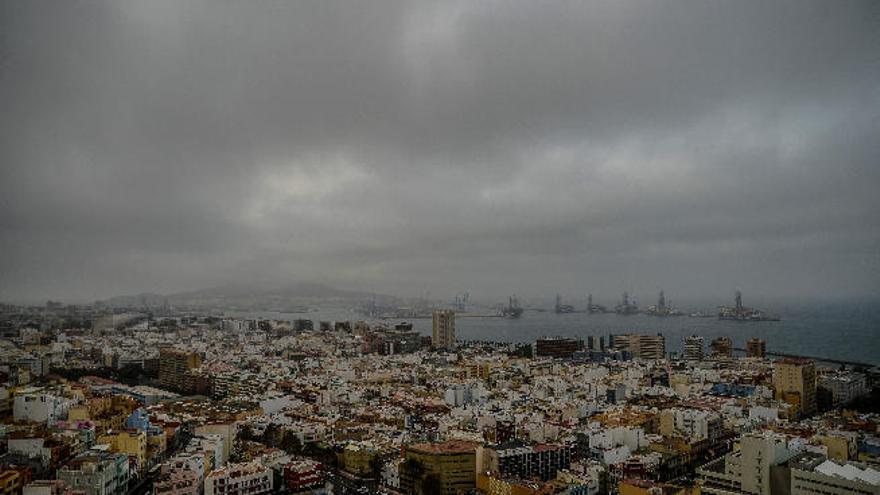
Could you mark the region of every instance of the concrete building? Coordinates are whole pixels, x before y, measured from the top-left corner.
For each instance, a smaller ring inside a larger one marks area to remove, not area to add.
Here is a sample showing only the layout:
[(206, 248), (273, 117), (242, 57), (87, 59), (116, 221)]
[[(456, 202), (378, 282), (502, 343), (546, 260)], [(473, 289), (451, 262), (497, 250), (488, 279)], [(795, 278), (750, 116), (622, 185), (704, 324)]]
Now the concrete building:
[(56, 472), (57, 479), (62, 480), (73, 490), (80, 491), (85, 495), (124, 495), (128, 492), (129, 470), (129, 463), (128, 456), (123, 454), (113, 454), (105, 452), (91, 451), (77, 457)]
[(187, 447), (186, 452), (191, 453), (203, 453), (209, 458), (209, 469), (213, 469), (221, 467), (226, 464), (228, 457), (223, 438), (220, 435), (207, 434), (203, 435), (197, 435), (192, 437)]
[(647, 334), (614, 334), (610, 336), (611, 346), (619, 351), (625, 351), (630, 353), (632, 357), (649, 360), (664, 359), (666, 356), (665, 339), (663, 335), (659, 333), (655, 335)]
[(521, 442), (510, 442), (510, 443), (477, 448), (476, 455), (478, 473), (489, 473), (503, 477), (537, 478), (543, 481), (555, 479), (558, 471), (569, 469), (574, 449), (570, 446), (549, 444), (527, 445)]
[(693, 335), (684, 338), (683, 359), (691, 361), (698, 361), (703, 359), (704, 353), (704, 337)]
[(766, 341), (762, 339), (754, 338), (748, 340), (746, 344), (746, 353), (747, 357), (760, 358), (764, 358), (766, 353)]
[(683, 435), (690, 438), (702, 440), (707, 439), (711, 445), (721, 436), (723, 429), (723, 420), (719, 414), (703, 410), (681, 408), (665, 409), (660, 414), (660, 433), (665, 436)]
[(26, 432), (16, 432), (7, 436), (7, 451), (12, 454), (32, 459), (39, 459), (42, 464), (46, 466), (64, 457), (69, 451), (69, 447), (64, 443), (45, 435), (35, 434), (29, 434)]
[(718, 358), (730, 358), (732, 355), (732, 343), (730, 338), (726, 337), (719, 337), (710, 342), (711, 354), (712, 356)]
[(160, 349), (159, 380), (162, 387), (172, 390), (179, 391), (183, 391), (186, 378), (187, 371), (201, 366), (202, 360), (200, 355), (195, 352), (189, 352), (168, 348)]
[(271, 493), (273, 489), (273, 474), (272, 470), (257, 463), (245, 463), (233, 464), (210, 472), (205, 478), (204, 495), (255, 495)]
[(874, 469), (853, 463), (841, 463), (826, 459), (820, 455), (808, 453), (796, 457), (789, 462), (790, 478), (789, 486), (791, 495), (880, 495), (880, 472)]
[(798, 407), (800, 417), (813, 415), (817, 410), (816, 391), (817, 383), (815, 363), (810, 360), (804, 359), (786, 358), (773, 363), (773, 382), (776, 398)]
[(535, 350), (534, 355), (537, 357), (570, 358), (576, 352), (583, 349), (584, 345), (582, 340), (560, 337), (547, 337), (536, 340), (535, 345)]
[(817, 386), (827, 390), (831, 396), (831, 406), (836, 407), (847, 404), (860, 397), (868, 394), (867, 380), (865, 374), (854, 372), (835, 372), (821, 375), (818, 379)]
[(22, 495), (62, 495), (66, 490), (65, 483), (60, 480), (35, 480), (23, 487)]
[(455, 332), (455, 312), (452, 310), (434, 310), (432, 314), (432, 344), (435, 348), (442, 349), (446, 349), (450, 350), (455, 348), (456, 339)]
[(30, 482), (30, 471), (26, 468), (6, 468), (4, 469), (0, 469), (0, 495), (19, 495), (23, 492), (23, 487)]
[(153, 495), (199, 495), (202, 489), (201, 480), (196, 472), (189, 470), (169, 470), (171, 471), (161, 473), (157, 479), (153, 482)]
[(195, 428), (194, 433), (196, 435), (205, 437), (215, 435), (222, 439), (223, 448), (221, 458), (218, 459), (219, 465), (225, 464), (232, 452), (234, 441), (238, 432), (238, 428), (235, 422), (219, 422), (201, 425)]
[(200, 495), (206, 472), (206, 461), (204, 456), (200, 455), (183, 453), (176, 456), (164, 464), (160, 475), (153, 484), (154, 495)]
[(476, 485), (476, 443), (463, 441), (449, 441), (442, 443), (415, 444), (406, 447), (403, 462), (400, 466), (400, 488), (405, 493), (420, 495), (427, 493), (439, 493), (445, 495), (453, 495), (474, 489)]
[(134, 429), (129, 430), (111, 431), (97, 438), (97, 444), (108, 444), (113, 452), (125, 454), (134, 460), (134, 469), (141, 472), (147, 468), (147, 435), (145, 431), (141, 431)]
[(13, 402), (13, 421), (20, 422), (52, 423), (66, 418), (71, 400), (37, 388), (30, 388), (19, 391), (15, 396)]
[(786, 439), (782, 434), (768, 433), (748, 433), (741, 438), (740, 449), (721, 458), (704, 465), (697, 469), (701, 492), (714, 495), (731, 495), (740, 494), (763, 495), (776, 495), (771, 488), (771, 468), (778, 466), (792, 457), (792, 452), (788, 449)]
[(286, 488), (295, 492), (320, 487), (324, 482), (324, 470), (322, 465), (316, 461), (308, 459), (300, 459), (284, 465), (282, 475)]

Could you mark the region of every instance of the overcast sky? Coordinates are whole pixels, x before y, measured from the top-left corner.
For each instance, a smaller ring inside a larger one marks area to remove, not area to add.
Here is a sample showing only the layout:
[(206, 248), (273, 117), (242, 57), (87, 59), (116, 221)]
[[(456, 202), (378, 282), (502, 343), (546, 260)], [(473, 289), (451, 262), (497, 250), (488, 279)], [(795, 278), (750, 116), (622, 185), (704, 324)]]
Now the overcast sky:
[(880, 1), (774, 1), (445, 1), (436, 3), (367, 1), (0, 1), (0, 299), (89, 299), (148, 291), (164, 293), (236, 283), (306, 281), (403, 295), (430, 292), (440, 298), (468, 289), (476, 297), (596, 293), (611, 301), (624, 289), (647, 298), (663, 287), (667, 294), (729, 298), (736, 287), (751, 295), (880, 295)]

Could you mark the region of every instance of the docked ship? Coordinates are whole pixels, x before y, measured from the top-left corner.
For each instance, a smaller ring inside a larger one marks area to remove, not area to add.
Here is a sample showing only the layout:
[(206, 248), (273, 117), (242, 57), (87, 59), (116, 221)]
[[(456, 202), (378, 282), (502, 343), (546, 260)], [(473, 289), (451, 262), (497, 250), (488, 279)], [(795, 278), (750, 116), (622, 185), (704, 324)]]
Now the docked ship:
[(572, 305), (564, 304), (563, 305), (561, 295), (557, 294), (556, 298), (555, 309), (556, 314), (565, 314), (574, 312), (574, 308)]
[(630, 300), (628, 292), (624, 291), (622, 295), (621, 303), (615, 307), (615, 313), (623, 315), (630, 315), (638, 313), (638, 307), (636, 303), (631, 301)]
[(668, 316), (680, 316), (684, 314), (667, 303), (663, 289), (659, 294), (657, 305), (651, 305), (645, 310), (645, 314), (653, 316), (667, 317)]
[(503, 317), (510, 318), (518, 318), (522, 316), (524, 309), (519, 305), (517, 297), (514, 295), (509, 297), (509, 302), (507, 307), (503, 308), (501, 313)]
[(779, 317), (768, 314), (760, 310), (743, 306), (742, 301), (742, 295), (740, 291), (736, 291), (735, 300), (735, 304), (733, 307), (727, 306), (721, 306), (719, 309), (718, 318), (721, 320), (746, 321), (780, 321)]
[(587, 314), (602, 314), (607, 312), (607, 308), (603, 305), (593, 303), (593, 295), (589, 293), (587, 301)]

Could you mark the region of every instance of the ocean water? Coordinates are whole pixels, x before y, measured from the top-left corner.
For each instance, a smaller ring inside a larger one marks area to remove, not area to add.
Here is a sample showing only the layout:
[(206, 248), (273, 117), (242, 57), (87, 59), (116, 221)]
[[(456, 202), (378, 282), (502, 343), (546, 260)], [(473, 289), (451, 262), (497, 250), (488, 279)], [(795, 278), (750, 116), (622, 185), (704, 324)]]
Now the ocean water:
[[(767, 352), (772, 351), (869, 363), (880, 366), (880, 301), (859, 301), (858, 302), (784, 303), (756, 306), (782, 318), (779, 322), (749, 322), (721, 321), (716, 318), (656, 317), (645, 315), (589, 314), (583, 313), (557, 314), (552, 311), (540, 312), (527, 310), (520, 319), (460, 317), (456, 319), (456, 331), (458, 339), (521, 342), (532, 342), (541, 336), (565, 336), (586, 339), (589, 335), (606, 337), (611, 333), (661, 333), (665, 336), (667, 352), (681, 352), (685, 336), (696, 335), (704, 337), (707, 350), (712, 339), (721, 336), (730, 337), (734, 347), (744, 348), (747, 340), (754, 337), (767, 341)], [(276, 313), (263, 313), (259, 315), (246, 315), (288, 320), (303, 318), (315, 320), (370, 320), (352, 311), (341, 309), (330, 309), (300, 314)], [(431, 319), (409, 320), (422, 334), (429, 335), (431, 330)], [(400, 320), (383, 320), (388, 325)]]

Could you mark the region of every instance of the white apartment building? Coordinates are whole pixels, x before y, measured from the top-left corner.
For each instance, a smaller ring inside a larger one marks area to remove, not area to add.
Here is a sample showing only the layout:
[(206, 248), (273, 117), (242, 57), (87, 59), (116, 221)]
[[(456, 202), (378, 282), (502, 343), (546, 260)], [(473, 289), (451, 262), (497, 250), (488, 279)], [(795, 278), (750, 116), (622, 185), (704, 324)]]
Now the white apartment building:
[(775, 433), (765, 432), (747, 434), (742, 437), (740, 450), (729, 454), (722, 458), (711, 462), (697, 469), (697, 473), (700, 479), (701, 492), (714, 495), (751, 494), (756, 495), (771, 495), (771, 467), (779, 465), (792, 457), (792, 453), (788, 448), (785, 436)]
[(207, 475), (205, 480), (204, 495), (257, 495), (273, 492), (273, 474), (272, 470), (257, 463), (233, 464), (213, 471)]
[(880, 471), (855, 463), (844, 463), (831, 460), (822, 455), (810, 453), (806, 453), (797, 456), (789, 462), (790, 474), (790, 495), (880, 495)]
[(26, 422), (49, 423), (53, 423), (56, 421), (66, 419), (70, 403), (69, 399), (44, 392), (39, 389), (30, 389), (15, 396), (13, 404), (13, 420), (16, 422), (22, 421)]
[(819, 376), (817, 385), (830, 391), (832, 396), (832, 405), (836, 407), (850, 403), (855, 399), (868, 393), (867, 381), (865, 375), (861, 373), (851, 372), (836, 372)]
[(692, 438), (701, 439), (708, 439), (710, 443), (715, 441), (721, 433), (723, 428), (723, 422), (721, 416), (716, 413), (697, 409), (677, 408), (665, 410), (661, 413), (661, 432), (665, 435), (670, 435), (677, 432)]

